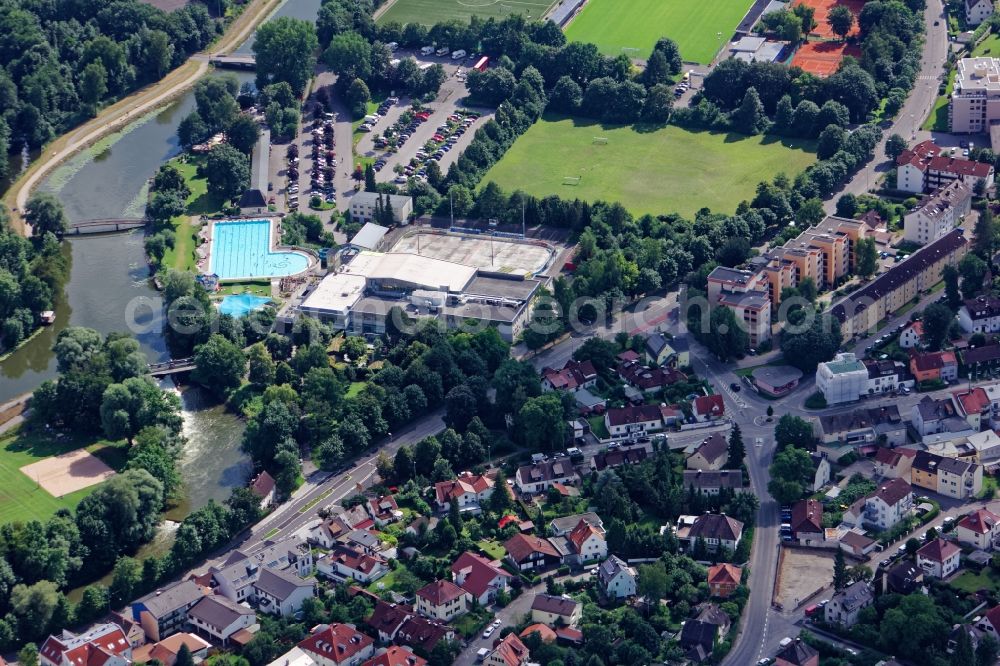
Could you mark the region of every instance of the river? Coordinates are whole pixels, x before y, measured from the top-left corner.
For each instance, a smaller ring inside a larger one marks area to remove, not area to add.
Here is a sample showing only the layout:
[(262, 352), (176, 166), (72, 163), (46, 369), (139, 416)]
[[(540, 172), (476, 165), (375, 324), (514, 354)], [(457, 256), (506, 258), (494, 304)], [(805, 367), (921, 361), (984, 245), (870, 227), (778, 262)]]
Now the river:
[[(152, 363), (167, 359), (168, 354), (160, 326), (160, 296), (149, 284), (141, 231), (131, 233), (72, 238), (65, 245), (71, 259), (71, 272), (64, 293), (57, 295), (56, 321), (0, 363), (0, 403), (34, 390), (42, 381), (56, 377), (56, 365), (51, 349), (57, 334), (69, 325), (90, 327), (102, 332), (131, 331)], [(176, 132), (179, 122), (196, 107), (191, 90), (167, 106), (139, 120), (56, 169), (39, 189), (57, 194), (70, 220), (140, 216), (143, 211), (147, 182), (159, 166), (180, 152)], [(249, 469), (248, 459), (238, 450), (244, 424), (220, 406), (213, 406), (199, 389), (184, 391), (184, 430), (189, 442), (181, 462), (186, 494), (184, 500), (167, 515), (175, 521), (212, 499), (225, 500), (233, 486), (245, 482)], [(315, 21), (321, 0), (288, 0), (270, 18), (286, 16)], [(253, 80), (253, 72), (232, 72), (241, 82)], [(253, 37), (236, 50), (249, 53)]]

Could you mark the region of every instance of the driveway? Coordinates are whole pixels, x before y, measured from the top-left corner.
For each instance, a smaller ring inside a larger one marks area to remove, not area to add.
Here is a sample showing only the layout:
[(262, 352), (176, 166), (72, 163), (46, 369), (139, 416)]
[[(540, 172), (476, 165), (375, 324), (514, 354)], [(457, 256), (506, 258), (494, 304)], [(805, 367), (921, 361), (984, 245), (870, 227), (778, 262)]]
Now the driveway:
[(521, 594), (509, 604), (497, 612), (495, 618), (501, 620), (501, 624), (493, 634), (487, 639), (482, 638), (482, 634), (477, 635), (462, 651), (454, 662), (454, 666), (472, 666), (477, 663), (477, 653), (479, 649), (484, 648), (492, 649), (495, 641), (499, 639), (500, 631), (505, 627), (517, 624), (524, 615), (529, 613), (535, 594), (545, 591), (545, 585), (541, 584), (530, 588), (524, 588)]

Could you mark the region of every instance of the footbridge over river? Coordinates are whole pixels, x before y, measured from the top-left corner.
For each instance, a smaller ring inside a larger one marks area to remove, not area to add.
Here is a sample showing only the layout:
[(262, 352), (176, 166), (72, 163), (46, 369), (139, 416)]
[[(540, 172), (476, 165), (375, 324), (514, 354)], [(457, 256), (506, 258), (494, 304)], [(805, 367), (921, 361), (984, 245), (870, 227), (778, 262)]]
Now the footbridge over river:
[(134, 217), (130, 218), (88, 219), (71, 222), (68, 226), (66, 233), (68, 235), (75, 235), (105, 233), (113, 233), (135, 229), (144, 227), (148, 221), (144, 218)]

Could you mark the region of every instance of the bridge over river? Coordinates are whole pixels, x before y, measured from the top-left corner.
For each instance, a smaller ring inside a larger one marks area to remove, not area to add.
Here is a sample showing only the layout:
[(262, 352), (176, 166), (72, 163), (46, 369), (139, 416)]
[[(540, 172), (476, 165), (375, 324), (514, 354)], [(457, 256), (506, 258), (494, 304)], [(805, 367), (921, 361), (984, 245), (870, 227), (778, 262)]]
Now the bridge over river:
[(114, 233), (144, 227), (148, 221), (144, 218), (110, 218), (106, 219), (92, 219), (78, 220), (69, 224), (66, 235), (75, 235), (105, 233)]

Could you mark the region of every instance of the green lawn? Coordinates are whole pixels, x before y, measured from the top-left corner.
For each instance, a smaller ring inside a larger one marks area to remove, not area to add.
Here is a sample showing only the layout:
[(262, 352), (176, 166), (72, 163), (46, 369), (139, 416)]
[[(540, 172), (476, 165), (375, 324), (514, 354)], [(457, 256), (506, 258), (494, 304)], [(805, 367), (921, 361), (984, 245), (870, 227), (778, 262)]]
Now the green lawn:
[(437, 23), (453, 20), (468, 22), (472, 16), (489, 17), (504, 17), (510, 14), (517, 13), (534, 18), (539, 18), (545, 14), (549, 7), (555, 4), (554, 0), (399, 0), (378, 19), (379, 24), (396, 21), (402, 23), (417, 23), (431, 26)]
[(603, 416), (599, 415), (595, 415), (590, 417), (587, 419), (590, 425), (591, 431), (597, 439), (607, 439), (610, 435), (607, 429)]
[[(948, 117), (949, 100), (952, 92), (956, 75), (955, 69), (949, 73), (948, 81), (944, 95), (938, 96), (930, 113), (922, 126), (922, 130), (948, 132), (950, 128)], [(996, 37), (991, 37), (984, 41), (984, 44), (992, 41)]]
[(975, 573), (969, 570), (965, 571), (952, 581), (949, 585), (957, 590), (967, 594), (971, 594), (976, 592), (981, 589), (993, 590), (994, 594), (1000, 593), (1000, 575), (987, 566), (980, 573)]
[(352, 382), (346, 391), (345, 398), (353, 398), (359, 395), (366, 385), (366, 382)]
[(51, 456), (63, 454), (86, 446), (87, 450), (99, 457), (113, 469), (120, 470), (125, 464), (125, 449), (105, 441), (95, 442), (91, 439), (71, 437), (56, 439), (44, 435), (16, 433), (0, 438), (0, 523), (35, 519), (45, 520), (61, 508), (73, 509), (85, 497), (97, 489), (97, 485), (57, 498), (38, 486), (36, 482), (20, 471), (23, 466)]
[(732, 35), (740, 21), (753, 3), (748, 0), (720, 0), (706, 4), (698, 0), (593, 0), (589, 0), (581, 12), (567, 27), (566, 34), (569, 40), (594, 43), (605, 55), (614, 56), (624, 52), (631, 57), (647, 58), (658, 38), (666, 36), (676, 41), (684, 61), (708, 64)]
[(173, 218), (172, 222), (175, 232), (175, 244), (173, 248), (168, 248), (164, 256), (163, 263), (164, 267), (187, 271), (196, 271), (196, 261), (197, 233), (200, 227), (192, 222), (189, 216), (211, 215), (220, 211), (223, 203), (207, 192), (207, 178), (197, 176), (198, 164), (205, 158), (186, 155), (170, 161), (183, 175), (191, 193), (187, 199), (187, 214)]
[[(486, 175), (483, 182), (494, 181), (507, 190), (521, 189), (540, 197), (555, 193), (564, 198), (617, 201), (636, 214), (678, 213), (690, 217), (703, 206), (719, 213), (732, 213), (740, 201), (752, 199), (757, 185), (782, 171), (792, 178), (815, 160), (812, 142), (761, 136), (749, 137), (733, 133), (693, 131), (670, 125), (650, 131), (624, 126), (605, 126), (594, 121), (557, 116), (546, 116), (519, 138), (503, 157)], [(581, 177), (578, 185), (563, 184), (566, 176)], [(607, 144), (594, 144), (593, 137), (607, 137)]]
[(497, 560), (501, 559), (505, 556), (506, 552), (502, 545), (493, 540), (480, 540), (477, 544), (482, 551), (492, 558)]

